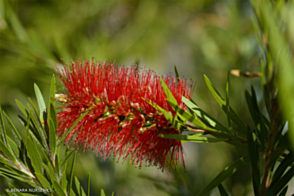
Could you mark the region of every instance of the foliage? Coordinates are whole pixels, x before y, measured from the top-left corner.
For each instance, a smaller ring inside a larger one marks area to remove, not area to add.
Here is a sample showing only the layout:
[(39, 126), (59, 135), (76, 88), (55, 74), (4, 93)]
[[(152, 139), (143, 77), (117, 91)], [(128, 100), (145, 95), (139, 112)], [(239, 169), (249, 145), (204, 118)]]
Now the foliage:
[[(0, 159), (0, 175), (4, 177), (26, 182), (30, 185), (30, 188), (20, 188), (16, 187), (12, 184), (9, 184), (10, 189), (6, 189), (7, 195), (31, 195), (36, 192), (41, 194), (50, 195), (56, 195), (60, 196), (64, 195), (76, 195), (72, 188), (73, 175), (76, 157), (77, 152), (73, 148), (71, 151), (68, 147), (62, 160), (59, 150), (59, 148), (62, 138), (56, 138), (57, 123), (55, 105), (55, 78), (53, 75), (51, 85), (49, 106), (46, 108), (42, 94), (37, 85), (34, 85), (39, 108), (39, 111), (30, 99), (31, 105), (27, 105), (27, 108), (20, 102), (16, 100), (19, 107), (25, 117), (19, 116), (26, 130), (26, 136), (24, 140), (20, 136), (19, 132), (15, 127), (7, 115), (0, 108), (1, 122)], [(86, 193), (80, 184), (79, 180), (75, 177), (75, 186), (77, 190), (77, 195), (86, 196)], [(73, 153), (74, 153), (71, 169), (70, 176), (67, 175), (66, 170), (68, 164), (68, 160)], [(7, 129), (4, 123), (4, 117), (10, 126), (10, 130), (13, 134), (13, 139), (7, 135)], [(90, 195), (90, 187), (88, 185), (87, 193), (88, 196)], [(89, 175), (88, 184), (90, 184), (90, 173)], [(105, 195), (102, 189), (101, 195)]]
[[(163, 82), (161, 82), (167, 96), (167, 101), (177, 113), (177, 118), (168, 118), (173, 125), (183, 131), (183, 135), (159, 135), (164, 138), (180, 139), (182, 142), (203, 143), (213, 146), (215, 142), (227, 156), (234, 154), (234, 161), (217, 174), (210, 175), (208, 169), (203, 170), (199, 162), (204, 164), (210, 160), (215, 168), (222, 167), (227, 163), (206, 158), (211, 156), (218, 157), (216, 152), (212, 154), (206, 153), (203, 149), (199, 150), (200, 161), (194, 160), (196, 166), (185, 173), (181, 168), (171, 172), (168, 180), (147, 176), (141, 177), (152, 182), (158, 191), (173, 195), (207, 195), (217, 187), (220, 195), (228, 195), (240, 183), (246, 184), (248, 179), (244, 172), (250, 166), (251, 174), (251, 186), (255, 195), (285, 195), (290, 193), (288, 183), (293, 178), (294, 162), (293, 154), (294, 138), (293, 118), (294, 102), (293, 55), (294, 41), (294, 28), (290, 18), (294, 17), (294, 6), (292, 1), (271, 1), (259, 0), (250, 2), (246, 1), (223, 3), (216, 1), (197, 1), (193, 4), (185, 2), (180, 4), (174, 2), (169, 4), (145, 1), (119, 3), (117, 7), (113, 1), (102, 4), (98, 1), (86, 4), (76, 1), (72, 4), (48, 1), (46, 6), (38, 3), (31, 7), (25, 2), (0, 1), (1, 61), (1, 95), (19, 88), (26, 95), (32, 96), (30, 89), (32, 83), (38, 81), (44, 89), (54, 67), (60, 62), (60, 58), (71, 58), (77, 54), (85, 56), (96, 56), (99, 60), (108, 58), (129, 63), (129, 59), (138, 59), (149, 64), (143, 60), (164, 57), (160, 51), (165, 50), (172, 53), (164, 63), (197, 65), (188, 77), (198, 77), (203, 73), (208, 91), (201, 84), (201, 78), (197, 87), (197, 102), (183, 98), (183, 102), (190, 108), (186, 112), (178, 106)], [(38, 87), (34, 85), (39, 111), (32, 101), (27, 107), (16, 101), (23, 114), (18, 116), (23, 125), (22, 130), (1, 110), (1, 139), (0, 143), (1, 155), (0, 171), (3, 177), (16, 179), (10, 183), (10, 188), (19, 187), (18, 181), (26, 182), (28, 187), (40, 189), (50, 188), (55, 195), (74, 194), (82, 195), (87, 192), (82, 187), (84, 179), (73, 182), (73, 171), (75, 160), (67, 168), (69, 158), (76, 150), (67, 148), (65, 154), (62, 153), (61, 138), (57, 139), (55, 133), (57, 127), (56, 122), (53, 95), (55, 91), (53, 84), (50, 92), (51, 98), (47, 107)], [(122, 175), (117, 181), (110, 177), (112, 188), (120, 183), (129, 187), (138, 186), (131, 176)], [(11, 101), (11, 96), (2, 96), (1, 105), (11, 114), (10, 108), (14, 107)], [(96, 180), (104, 177), (99, 165), (97, 170)], [(25, 12), (39, 13), (35, 20), (31, 20), (35, 15), (24, 15)], [(130, 11), (124, 15), (120, 6), (124, 6)], [(252, 87), (243, 94), (243, 90), (249, 83)], [(208, 93), (209, 90), (216, 103), (211, 102)], [(229, 144), (233, 150), (227, 151), (225, 144)], [(221, 84), (225, 84), (225, 91), (220, 90)], [(63, 22), (54, 23), (54, 17)], [(172, 48), (181, 48), (182, 54)], [(168, 116), (164, 110), (152, 105)], [(250, 13), (251, 23), (245, 14)], [(228, 10), (223, 18), (222, 10)], [(256, 67), (260, 67), (260, 73), (256, 73)], [(134, 173), (128, 168), (125, 173)], [(220, 111), (216, 110), (216, 105), (220, 105)], [(20, 10), (16, 12), (16, 6), (20, 6)], [(184, 57), (191, 60), (183, 62)], [(179, 60), (174, 57), (181, 54)], [(203, 180), (205, 184), (201, 184), (199, 178)], [(113, 19), (117, 22), (109, 24)], [(69, 11), (65, 13), (66, 5)], [(55, 28), (49, 25), (55, 23)], [(241, 103), (242, 98), (246, 104)], [(221, 14), (214, 10), (220, 10)]]

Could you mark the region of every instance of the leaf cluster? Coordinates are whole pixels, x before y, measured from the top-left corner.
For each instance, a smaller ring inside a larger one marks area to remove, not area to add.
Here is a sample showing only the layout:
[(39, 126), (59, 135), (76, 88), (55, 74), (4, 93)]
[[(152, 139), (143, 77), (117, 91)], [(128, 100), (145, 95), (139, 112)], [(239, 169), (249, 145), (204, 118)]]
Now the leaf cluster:
[[(57, 123), (55, 104), (55, 78), (53, 75), (51, 83), (49, 103), (47, 108), (40, 90), (35, 83), (34, 87), (38, 105), (38, 109), (29, 98), (31, 104), (26, 107), (16, 99), (16, 102), (23, 114), (18, 116), (23, 125), (26, 130), (26, 134), (24, 139), (20, 136), (19, 132), (5, 112), (0, 109), (1, 130), (0, 149), (0, 175), (4, 177), (28, 183), (26, 184), (35, 189), (40, 190), (40, 194), (44, 195), (73, 196), (78, 195), (83, 196), (90, 195), (90, 174), (89, 174), (87, 191), (85, 192), (77, 178), (73, 175), (77, 150), (67, 148), (63, 157), (59, 151), (60, 145), (64, 137), (60, 138), (56, 136)], [(25, 192), (15, 192), (7, 190), (7, 195), (31, 195), (32, 191)], [(66, 173), (69, 159), (73, 153), (74, 155), (69, 175)], [(8, 184), (11, 190), (18, 189), (12, 184)], [(73, 177), (75, 186), (77, 191), (73, 191)], [(8, 131), (12, 133), (13, 137), (9, 137), (7, 133)], [(4, 118), (9, 126), (5, 127)], [(101, 189), (101, 196), (106, 194)]]

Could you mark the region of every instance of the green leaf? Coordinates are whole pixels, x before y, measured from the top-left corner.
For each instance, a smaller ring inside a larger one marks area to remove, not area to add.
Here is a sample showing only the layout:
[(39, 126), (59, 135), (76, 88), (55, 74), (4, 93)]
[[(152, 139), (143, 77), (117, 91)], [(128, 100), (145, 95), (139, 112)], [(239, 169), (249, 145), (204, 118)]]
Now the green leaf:
[(45, 112), (46, 114), (46, 105), (41, 92), (38, 86), (36, 85), (38, 84), (34, 84), (34, 88), (37, 100), (37, 101), (39, 108), (39, 116), (42, 122), (43, 120), (44, 122), (44, 118), (43, 117)]
[(288, 154), (283, 160), (278, 167), (274, 173), (272, 178), (272, 182), (270, 187), (274, 187), (280, 180), (280, 179), (284, 173), (288, 168), (288, 167), (292, 167), (291, 166), (294, 161), (294, 155), (293, 151), (289, 152)]
[(53, 122), (52, 119), (49, 119), (49, 138), (50, 150), (53, 157), (55, 156), (56, 150), (56, 127), (55, 127)]
[(48, 166), (46, 166), (43, 162), (43, 166), (44, 168), (47, 172), (47, 173), (50, 177), (51, 182), (58, 181), (56, 175), (55, 176), (55, 172), (53, 168), (53, 167), (50, 162), (48, 162)]
[(218, 187), (219, 191), (221, 196), (229, 196), (229, 195), (226, 191), (222, 185), (223, 184), (219, 184)]
[(0, 122), (1, 120), (0, 125), (1, 137), (1, 141), (3, 141), (4, 145), (7, 145), (6, 131), (3, 117), (1, 106), (0, 107)]
[(160, 80), (161, 84), (164, 92), (167, 98), (165, 98), (174, 104), (178, 105), (176, 104), (178, 104), (176, 100), (173, 95), (169, 89), (166, 85), (164, 81), (161, 79)]
[(190, 122), (192, 123), (201, 129), (208, 131), (212, 133), (217, 133), (219, 135), (225, 136), (229, 138), (238, 138), (238, 137), (232, 134), (227, 133), (220, 130), (218, 130), (208, 127), (202, 122), (198, 119), (186, 111), (181, 108), (177, 105), (176, 105), (169, 101), (167, 101), (173, 108), (176, 112), (180, 114)]
[(9, 136), (7, 137), (8, 145), (14, 154), (17, 155), (19, 154), (19, 149), (17, 145), (16, 143), (15, 145), (15, 143)]
[(175, 117), (167, 111), (162, 108), (151, 101), (146, 101), (143, 97), (143, 101), (144, 100), (152, 106), (157, 110), (159, 110), (165, 117), (173, 126), (174, 127), (178, 130), (184, 131), (185, 127), (181, 122), (176, 119), (176, 117)]
[(281, 192), (279, 195), (280, 196), (286, 196), (287, 190), (288, 190), (288, 186), (286, 186)]
[(56, 87), (55, 80), (55, 76), (53, 75), (52, 77), (50, 91), (49, 103), (48, 108), (49, 108), (47, 120), (51, 119), (53, 122), (54, 127), (57, 129), (57, 120), (55, 106), (55, 95)]
[(66, 154), (60, 166), (60, 168), (64, 168), (63, 167), (66, 163), (71, 154), (77, 149), (73, 149), (71, 150), (66, 152)]
[(293, 177), (294, 169), (294, 167), (291, 167), (286, 173), (275, 185), (270, 187), (268, 191), (269, 195), (277, 195), (288, 183)]
[(27, 150), (29, 154), (30, 158), (31, 161), (35, 171), (41, 174), (43, 174), (42, 165), (42, 163), (40, 159), (39, 154), (36, 148), (36, 146), (30, 137), (27, 137)]
[(250, 132), (252, 131), (248, 128), (248, 149), (251, 162), (252, 174), (252, 179), (254, 191), (255, 195), (258, 196), (260, 195), (260, 190), (259, 192), (260, 186), (260, 176), (259, 163), (259, 159), (258, 148), (256, 143), (257, 138), (254, 132)]
[(212, 180), (206, 187), (202, 189), (198, 195), (199, 196), (207, 194), (207, 192), (208, 192), (217, 186), (225, 180), (231, 176), (247, 164), (250, 160), (249, 155), (245, 155), (247, 156), (242, 157), (227, 167)]
[(49, 183), (45, 177), (41, 174), (37, 172), (35, 172), (35, 174), (40, 182), (41, 182), (42, 186), (47, 189), (50, 189), (51, 187), (50, 183)]
[(78, 181), (77, 177), (75, 177), (75, 182), (76, 188), (80, 196), (86, 196), (86, 195), (81, 185), (80, 184), (79, 179)]
[(101, 189), (101, 196), (106, 196), (106, 195), (103, 189)]
[(180, 76), (179, 75), (178, 71), (176, 67), (176, 65), (174, 65), (174, 68), (175, 72), (178, 82), (182, 81), (181, 80)]
[(187, 135), (171, 134), (162, 134), (158, 137), (167, 138), (181, 140), (192, 142), (203, 143), (211, 143), (225, 141), (226, 139), (215, 138), (203, 137), (203, 135), (201, 134)]
[(55, 156), (55, 168), (58, 179), (60, 179), (60, 167), (59, 163), (60, 165), (59, 152), (59, 148), (57, 148), (57, 152)]
[(21, 140), (22, 140), (20, 135), (19, 133), (10, 119), (5, 112), (3, 112), (6, 119), (11, 128), (11, 131), (18, 146), (19, 148), (21, 145)]
[(49, 102), (51, 102), (55, 108), (55, 99), (56, 85), (55, 77), (54, 73), (51, 80), (50, 93), (50, 98)]
[(64, 167), (61, 178), (61, 183), (63, 191), (66, 191), (67, 186), (68, 182), (67, 181), (66, 170), (67, 162), (64, 166)]
[(15, 100), (19, 108), (25, 116), (27, 118), (28, 118), (28, 114), (25, 107), (22, 103), (17, 100)]
[(226, 107), (226, 102), (221, 96), (219, 93), (214, 87), (211, 82), (206, 75), (204, 75), (205, 81), (207, 85), (213, 96), (217, 102), (223, 110), (233, 122), (237, 125), (238, 129), (234, 130), (239, 133), (245, 135), (247, 130), (246, 129), (246, 125), (243, 121), (234, 111), (231, 107)]
[[(73, 176), (74, 169), (76, 158), (77, 151), (76, 150), (73, 158), (71, 170), (70, 174), (70, 178), (68, 190), (70, 190), (72, 186)], [(69, 196), (71, 195), (71, 191), (69, 191)]]
[(267, 144), (268, 140), (268, 131), (264, 122), (264, 118), (263, 118), (258, 106), (256, 95), (255, 91), (253, 87), (251, 87), (251, 91), (252, 95), (251, 97), (247, 90), (245, 93), (245, 95), (248, 107), (252, 118), (254, 122), (256, 127), (258, 128), (257, 135), (263, 148), (264, 149)]
[(38, 121), (40, 125), (40, 127), (41, 125), (43, 129), (44, 127), (43, 126), (43, 122), (40, 118), (40, 112), (39, 112), (30, 98), (28, 98), (30, 103), (33, 108), (35, 115), (36, 116)]
[(16, 159), (13, 153), (3, 142), (3, 141), (0, 140), (0, 149), (4, 154), (5, 156), (15, 163), (16, 163)]
[(226, 90), (226, 104), (225, 106), (227, 111), (228, 111), (227, 115), (227, 119), (230, 130), (231, 128), (231, 121), (229, 116), (228, 113), (230, 113), (229, 98), (230, 82), (230, 72), (229, 70), (227, 75)]
[(54, 188), (58, 196), (66, 196), (65, 192), (62, 190), (62, 188), (59, 183), (55, 180), (54, 179), (53, 184)]
[(204, 121), (206, 125), (208, 124), (209, 126), (218, 130), (220, 130), (227, 133), (231, 133), (231, 131), (230, 131), (224, 126), (208, 114), (201, 109), (195, 104), (188, 99), (183, 96), (182, 99), (183, 103), (190, 109), (200, 118), (203, 123)]

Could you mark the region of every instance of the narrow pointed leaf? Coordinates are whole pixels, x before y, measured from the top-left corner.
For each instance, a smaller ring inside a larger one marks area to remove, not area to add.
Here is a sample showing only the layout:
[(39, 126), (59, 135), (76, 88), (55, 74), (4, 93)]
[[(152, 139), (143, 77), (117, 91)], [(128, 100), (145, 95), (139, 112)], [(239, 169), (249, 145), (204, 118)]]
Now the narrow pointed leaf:
[(176, 112), (180, 114), (187, 119), (187, 120), (195, 125), (201, 129), (214, 133), (218, 133), (220, 135), (225, 136), (231, 138), (238, 138), (238, 137), (232, 134), (230, 134), (226, 132), (219, 130), (218, 130), (208, 127), (202, 122), (198, 119), (194, 117), (194, 116), (190, 114), (186, 111), (181, 108), (177, 105), (173, 104), (173, 103), (168, 101), (168, 102), (173, 108)]
[(51, 187), (50, 183), (49, 183), (45, 177), (41, 174), (37, 172), (35, 172), (35, 174), (40, 182), (41, 182), (42, 186), (47, 189), (50, 189)]
[(224, 99), (223, 99), (219, 93), (214, 87), (211, 82), (208, 78), (208, 77), (204, 75), (205, 81), (207, 85), (213, 96), (223, 110), (236, 125), (237, 125), (238, 129), (234, 131), (237, 131), (244, 135), (245, 134), (247, 130), (246, 129), (246, 125), (243, 121), (234, 111), (230, 106), (229, 108), (229, 112), (226, 107), (226, 103)]
[(36, 94), (37, 101), (39, 108), (39, 116), (42, 122), (43, 121), (44, 121), (43, 115), (46, 110), (46, 105), (44, 99), (40, 90), (38, 86), (36, 85), (38, 84), (34, 84), (35, 96)]
[(49, 138), (50, 150), (52, 154), (53, 158), (55, 156), (56, 150), (56, 128), (52, 120), (53, 119), (49, 119)]
[(60, 185), (57, 181), (54, 181), (53, 184), (55, 190), (58, 196), (66, 196), (65, 192), (63, 191), (61, 186)]
[(75, 182), (76, 188), (80, 196), (86, 196), (86, 195), (81, 185), (80, 184), (79, 179), (78, 181), (77, 177), (75, 177)]
[(202, 134), (186, 135), (170, 134), (166, 134), (164, 135), (159, 135), (160, 137), (174, 139), (187, 141), (191, 142), (204, 143), (211, 143), (225, 141), (226, 139), (215, 138), (203, 137)]
[(6, 131), (3, 117), (1, 106), (0, 107), (0, 125), (1, 137), (1, 141), (3, 141), (4, 145), (7, 145)]
[(66, 191), (67, 186), (68, 182), (67, 183), (66, 169), (67, 164), (65, 164), (64, 167), (62, 174), (61, 181), (61, 183), (63, 191)]
[(3, 141), (0, 140), (0, 149), (4, 154), (5, 156), (11, 160), (11, 161), (16, 162), (16, 159), (13, 153), (3, 142)]
[(17, 145), (18, 144), (14, 144), (16, 143), (9, 137), (7, 137), (8, 146), (11, 147), (9, 148), (13, 150), (11, 151), (15, 154), (13, 155), (18, 155), (19, 153), (19, 149)]
[(222, 185), (223, 184), (219, 184), (218, 187), (219, 191), (221, 196), (229, 196), (229, 195), (226, 191)]
[[(76, 158), (77, 151), (76, 150), (73, 158), (71, 170), (70, 174), (70, 178), (68, 190), (70, 190), (72, 186), (73, 176), (74, 169)], [(69, 196), (71, 195), (71, 191), (69, 191)]]
[(210, 191), (221, 183), (225, 180), (230, 177), (239, 170), (247, 164), (250, 160), (249, 155), (245, 155), (247, 156), (242, 157), (227, 167), (212, 180), (206, 187), (202, 189), (198, 195), (198, 196), (205, 195)]
[(22, 140), (20, 135), (19, 133), (10, 119), (7, 115), (7, 114), (3, 112), (6, 119), (11, 128), (11, 131), (18, 146), (19, 148), (21, 145), (21, 140)]
[(101, 196), (106, 196), (106, 195), (103, 189), (101, 189)]
[(68, 151), (65, 156), (60, 166), (62, 169), (63, 167), (66, 163), (71, 154), (77, 149), (73, 149), (69, 151)]
[(294, 161), (294, 154), (292, 150), (283, 160), (278, 167), (274, 173), (272, 178), (273, 180), (271, 184), (271, 188), (273, 186), (275, 186), (282, 176), (289, 166), (290, 168), (291, 166), (291, 165)]
[(174, 68), (175, 72), (178, 82), (182, 81), (181, 80), (180, 76), (179, 75), (178, 71), (176, 67), (176, 65), (174, 65)]
[(231, 120), (229, 115), (228, 114), (230, 113), (229, 98), (230, 82), (230, 71), (229, 71), (227, 76), (226, 89), (226, 106), (225, 106), (227, 111), (228, 111), (227, 115), (227, 119), (228, 123), (230, 129), (231, 127)]
[(22, 103), (17, 100), (15, 100), (19, 108), (25, 116), (26, 117), (28, 117), (28, 114), (25, 107)]
[[(287, 190), (288, 190), (288, 186), (286, 186), (281, 192), (279, 195), (280, 196), (286, 196)], [(292, 194), (292, 196), (293, 196), (293, 195)]]
[(260, 178), (259, 161), (259, 157), (257, 143), (256, 145), (257, 139), (255, 133), (253, 132), (248, 128), (248, 149), (250, 158), (251, 162), (250, 160), (252, 171), (252, 179), (254, 191), (255, 195), (258, 196), (260, 195)]
[(288, 183), (293, 177), (294, 171), (294, 167), (291, 167), (275, 185), (269, 188), (269, 195), (277, 195)]
[(201, 109), (195, 104), (188, 99), (183, 96), (182, 99), (183, 103), (195, 113), (200, 119), (211, 127), (222, 131), (228, 133), (230, 133), (230, 131), (224, 126), (215, 119)]
[(30, 137), (27, 137), (27, 149), (33, 166), (35, 171), (41, 174), (43, 174), (42, 166), (41, 163), (42, 163), (40, 159), (39, 154), (36, 148), (36, 146)]

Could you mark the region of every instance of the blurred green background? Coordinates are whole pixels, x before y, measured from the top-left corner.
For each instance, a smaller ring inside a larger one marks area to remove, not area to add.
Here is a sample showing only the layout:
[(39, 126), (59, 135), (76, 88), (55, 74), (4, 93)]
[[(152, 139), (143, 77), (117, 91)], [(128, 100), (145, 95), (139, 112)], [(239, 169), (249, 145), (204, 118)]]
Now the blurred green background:
[[(230, 69), (237, 69), (255, 72), (259, 72), (259, 48), (255, 37), (255, 33), (252, 23), (253, 11), (249, 1), (218, 0), (176, 1), (124, 0), (126, 1), (80, 0), (14, 0), (10, 1), (0, 0), (0, 100), (1, 106), (19, 128), (23, 130), (15, 114), (21, 114), (14, 100), (18, 98), (23, 104), (28, 102), (27, 97), (34, 98), (33, 84), (37, 83), (45, 97), (49, 96), (49, 86), (52, 75), (56, 73), (55, 67), (61, 66), (61, 59), (68, 61), (77, 57), (88, 59), (94, 57), (99, 61), (110, 60), (115, 60), (116, 64), (127, 66), (139, 62), (140, 66), (155, 70), (159, 75), (174, 74), (173, 66), (177, 66), (180, 75), (197, 82), (193, 97), (198, 105), (217, 119), (226, 124), (226, 117), (211, 95), (204, 82), (203, 74), (207, 75), (224, 97), (226, 77)], [(102, 187), (109, 196), (114, 191), (116, 195), (195, 195), (227, 165), (237, 158), (243, 155), (245, 151), (223, 143), (207, 144), (185, 143), (184, 147), (185, 153), (186, 173), (181, 165), (176, 171), (161, 171), (156, 168), (142, 167), (140, 170), (133, 165), (112, 160), (105, 161), (94, 153), (86, 153), (78, 155), (74, 174), (82, 181), (82, 185), (86, 188), (87, 176), (91, 172), (91, 195), (99, 195)], [(250, 123), (249, 113), (244, 98), (244, 90), (253, 85), (261, 92), (260, 79), (250, 79), (238, 78), (231, 76), (231, 82), (230, 103), (238, 114)], [(224, 183), (225, 188), (235, 196), (243, 196), (252, 194), (249, 167), (246, 167)], [(11, 181), (0, 177), (0, 193), (5, 195), (4, 190)], [(214, 189), (210, 195), (219, 195), (218, 190)], [(63, 88), (58, 79), (58, 90)]]

